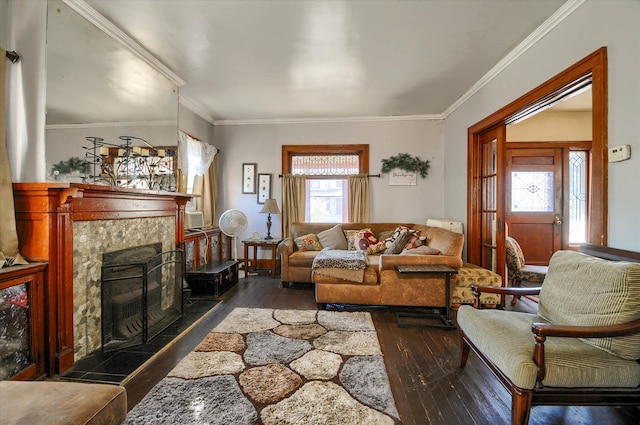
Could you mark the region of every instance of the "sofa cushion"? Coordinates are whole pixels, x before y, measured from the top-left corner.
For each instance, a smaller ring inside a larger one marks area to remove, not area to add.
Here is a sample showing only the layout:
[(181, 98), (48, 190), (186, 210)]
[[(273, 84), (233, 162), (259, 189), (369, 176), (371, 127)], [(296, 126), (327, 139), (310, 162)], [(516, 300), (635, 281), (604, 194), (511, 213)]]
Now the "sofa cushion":
[(354, 244), (357, 250), (364, 251), (368, 254), (374, 254), (382, 251), (386, 249), (385, 241), (380, 241), (372, 232), (368, 231), (359, 231), (354, 237)]
[(411, 249), (404, 248), (400, 255), (439, 255), (441, 254), (439, 250), (430, 247), (426, 245)]
[(348, 244), (341, 226), (339, 224), (331, 228), (323, 231), (322, 231), (317, 234), (318, 239), (323, 248), (346, 250), (348, 249)]
[(311, 269), (313, 261), (315, 257), (319, 251), (297, 251), (292, 253), (289, 257), (289, 267), (305, 267)]
[(323, 249), (323, 247), (319, 241), (317, 235), (313, 233), (309, 233), (294, 239), (294, 243), (295, 243), (299, 251), (319, 251)]
[[(640, 318), (640, 263), (610, 261), (571, 251), (558, 251), (553, 256), (549, 264), (549, 270), (543, 283), (539, 299), (539, 314), (551, 323), (557, 324), (581, 326), (602, 326), (626, 323)], [(613, 354), (632, 360), (640, 358), (640, 333), (631, 336), (619, 337), (582, 339), (587, 343)]]

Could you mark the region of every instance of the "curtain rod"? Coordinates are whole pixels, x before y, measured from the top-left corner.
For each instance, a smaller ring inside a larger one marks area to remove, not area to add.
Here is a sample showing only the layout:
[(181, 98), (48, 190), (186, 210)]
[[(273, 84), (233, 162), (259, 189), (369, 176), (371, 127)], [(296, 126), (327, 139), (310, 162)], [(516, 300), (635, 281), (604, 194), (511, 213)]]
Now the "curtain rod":
[[(301, 175), (299, 176), (310, 177), (332, 177), (334, 176), (328, 175)], [(368, 174), (367, 177), (373, 177), (380, 178), (381, 176), (381, 174), (372, 174), (374, 175)], [(284, 176), (282, 174), (278, 174), (278, 177), (281, 178)], [(335, 177), (339, 177), (341, 176), (337, 176)]]
[(20, 58), (19, 54), (17, 52), (13, 51), (6, 51), (5, 55), (7, 59), (9, 59), (12, 63), (16, 63)]

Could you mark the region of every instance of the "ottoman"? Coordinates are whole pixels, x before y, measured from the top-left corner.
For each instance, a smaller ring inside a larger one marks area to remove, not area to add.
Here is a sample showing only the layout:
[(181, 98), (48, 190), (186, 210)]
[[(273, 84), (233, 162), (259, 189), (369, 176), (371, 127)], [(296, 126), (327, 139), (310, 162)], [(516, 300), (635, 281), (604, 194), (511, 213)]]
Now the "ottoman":
[(127, 399), (124, 387), (114, 385), (55, 381), (0, 381), (0, 398), (1, 402), (0, 425), (57, 425), (113, 425), (120, 424), (125, 420), (127, 412)]
[[(453, 309), (457, 309), (461, 304), (473, 304), (474, 300), (474, 296), (471, 289), (471, 285), (501, 287), (502, 285), (502, 277), (496, 273), (473, 264), (465, 263), (458, 271), (458, 275), (454, 275), (454, 286), (451, 298), (451, 304)], [(480, 299), (482, 305), (486, 308), (493, 308), (501, 304), (501, 298), (500, 294), (483, 293)]]

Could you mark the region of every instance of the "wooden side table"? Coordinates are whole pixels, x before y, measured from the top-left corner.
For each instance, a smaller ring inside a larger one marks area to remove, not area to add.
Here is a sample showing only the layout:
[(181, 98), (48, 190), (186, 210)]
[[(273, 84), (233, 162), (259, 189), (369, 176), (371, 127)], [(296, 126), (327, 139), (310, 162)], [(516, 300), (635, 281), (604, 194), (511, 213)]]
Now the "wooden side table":
[(397, 325), (401, 327), (413, 325), (411, 323), (402, 321), (402, 318), (417, 318), (438, 319), (442, 321), (442, 324), (424, 324), (419, 326), (427, 326), (438, 327), (452, 330), (457, 328), (452, 322), (450, 315), (451, 289), (451, 276), (458, 273), (457, 269), (446, 266), (438, 265), (396, 265), (395, 268), (400, 273), (444, 274), (445, 278), (445, 314), (435, 313), (396, 313)]
[(245, 272), (248, 272), (249, 248), (253, 246), (253, 263), (254, 265), (253, 270), (257, 270), (257, 254), (258, 248), (271, 249), (271, 277), (275, 279), (276, 271), (276, 267), (277, 245), (284, 239), (249, 239), (241, 241), (244, 245), (244, 266)]

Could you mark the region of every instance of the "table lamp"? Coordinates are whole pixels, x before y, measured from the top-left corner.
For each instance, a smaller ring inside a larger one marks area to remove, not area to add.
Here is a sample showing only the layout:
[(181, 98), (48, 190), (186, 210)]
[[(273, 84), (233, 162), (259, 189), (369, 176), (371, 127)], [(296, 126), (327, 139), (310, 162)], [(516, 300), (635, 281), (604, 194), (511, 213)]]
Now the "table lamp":
[(268, 213), (267, 224), (266, 222), (267, 228), (267, 235), (265, 238), (266, 240), (270, 240), (274, 238), (270, 235), (271, 221), (271, 214), (281, 214), (279, 208), (275, 199), (266, 199), (262, 209), (260, 213)]

